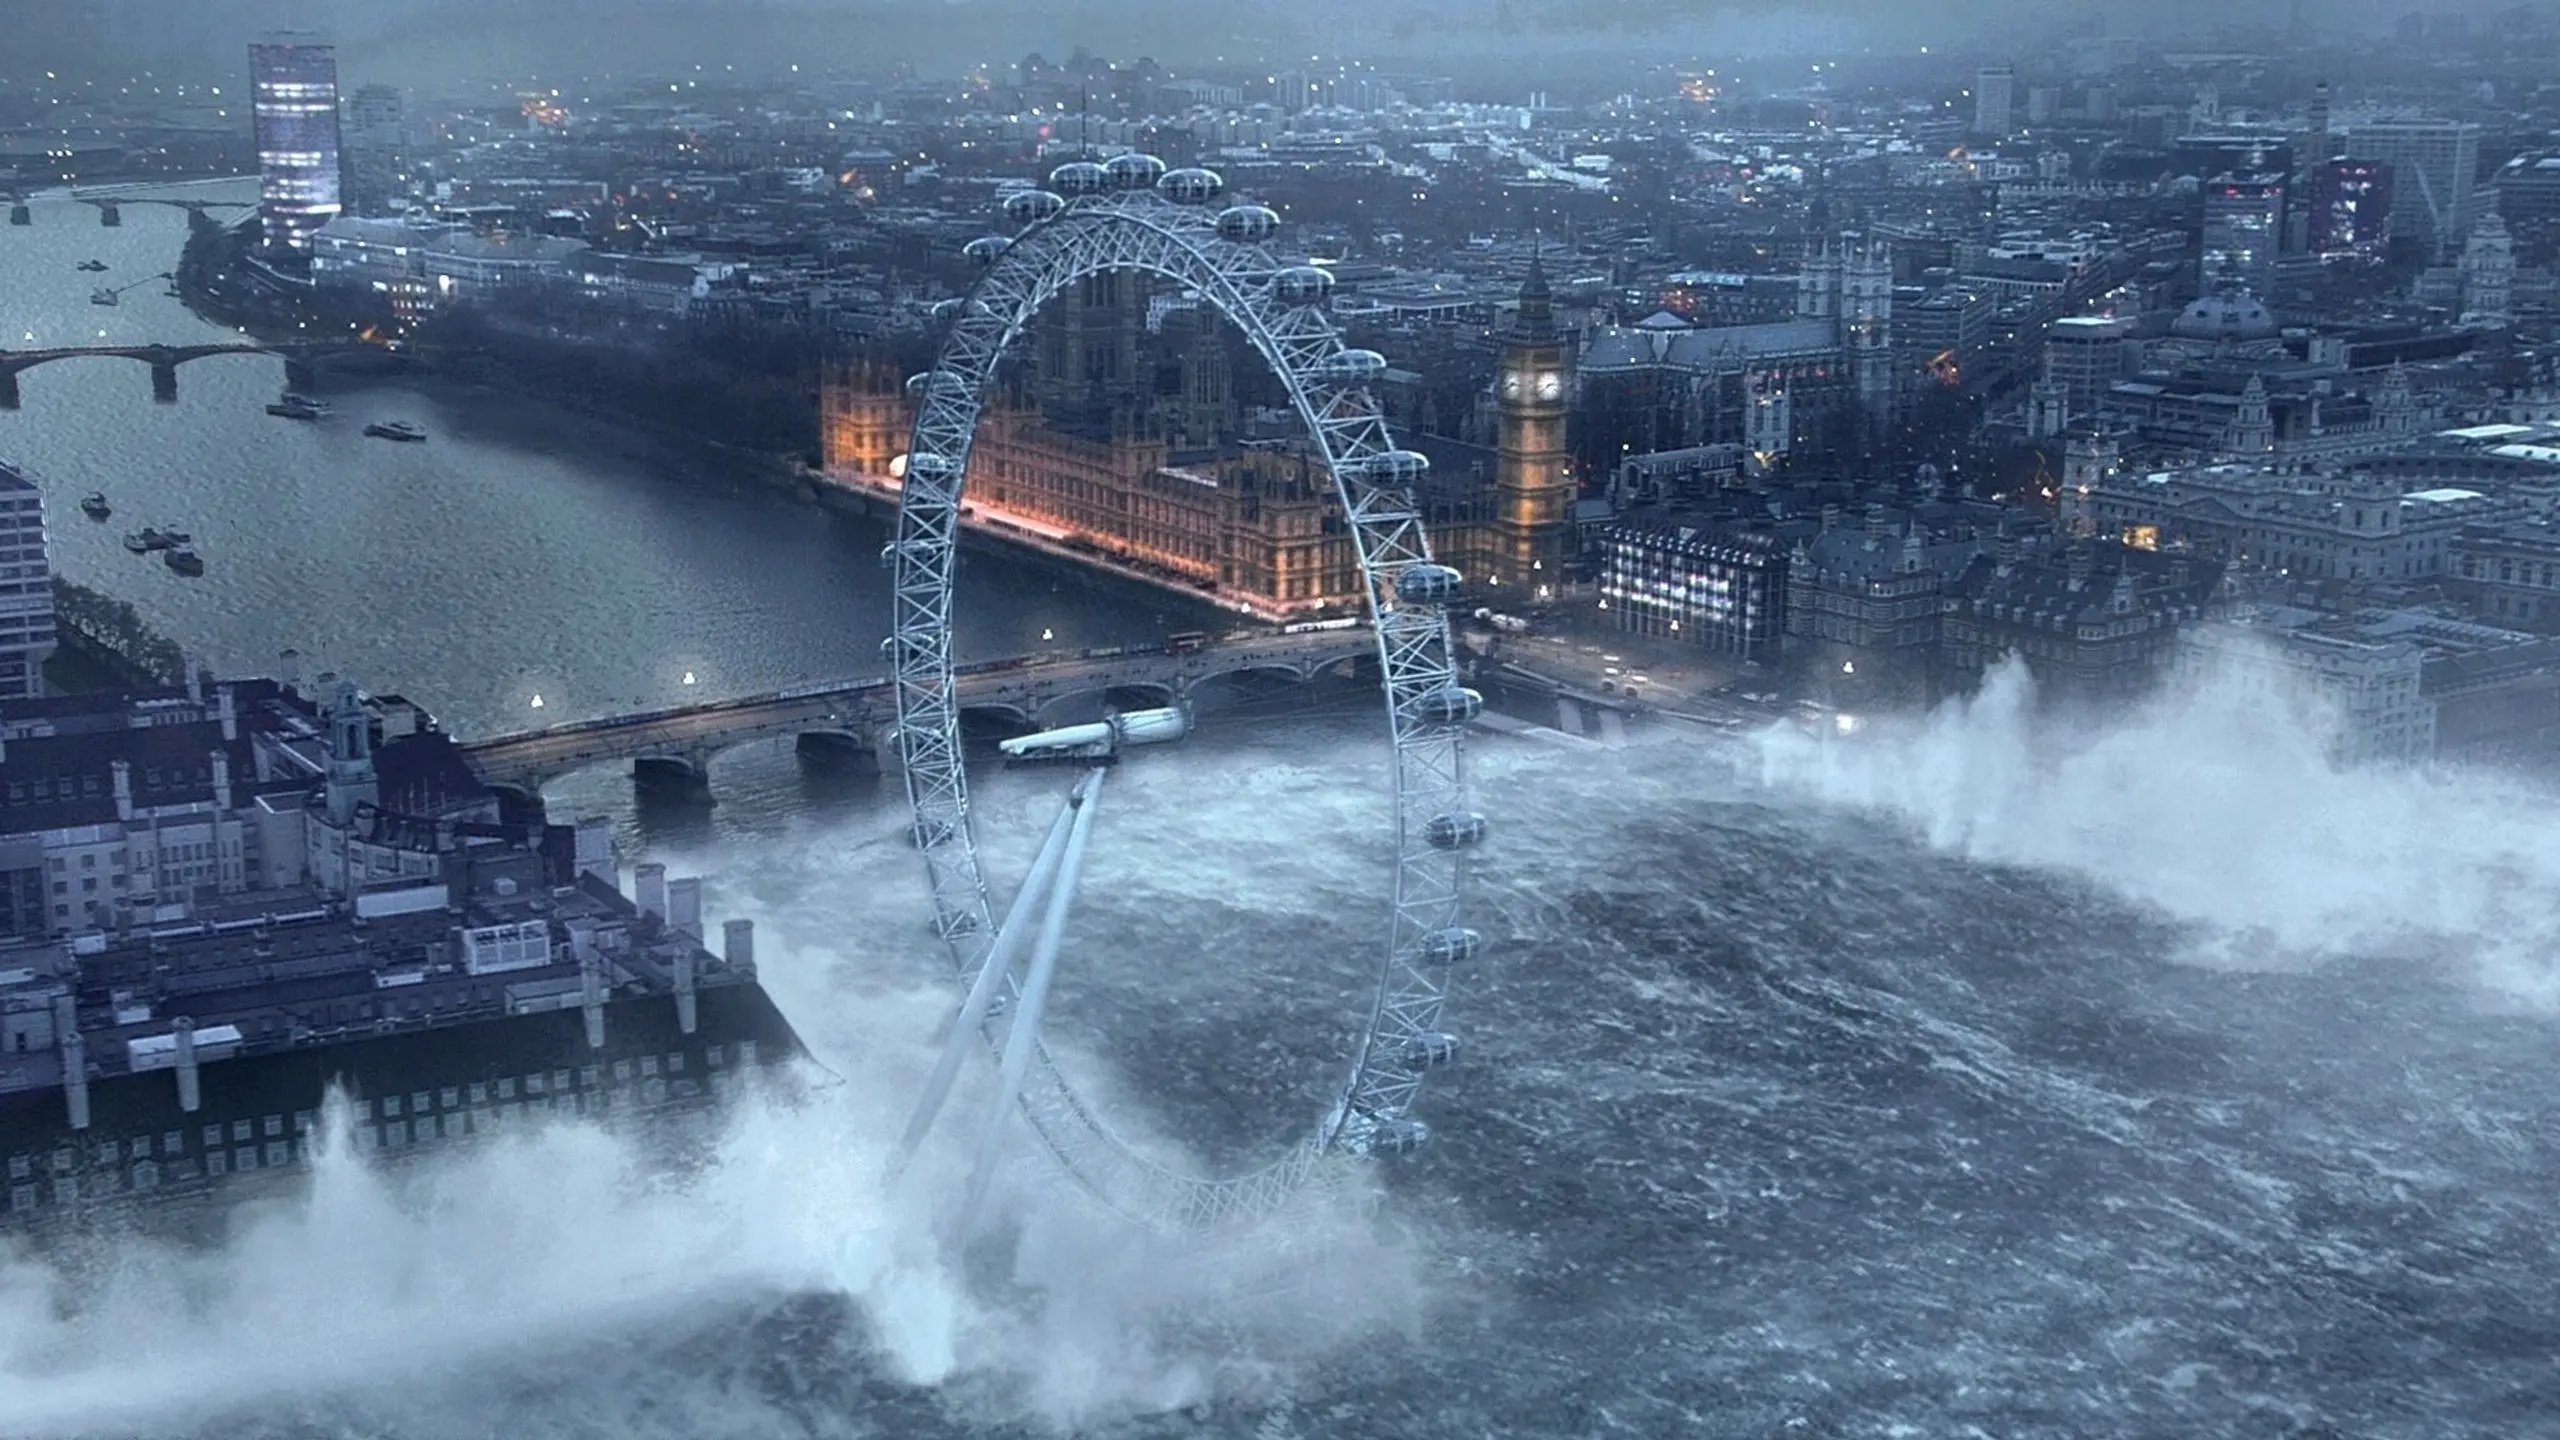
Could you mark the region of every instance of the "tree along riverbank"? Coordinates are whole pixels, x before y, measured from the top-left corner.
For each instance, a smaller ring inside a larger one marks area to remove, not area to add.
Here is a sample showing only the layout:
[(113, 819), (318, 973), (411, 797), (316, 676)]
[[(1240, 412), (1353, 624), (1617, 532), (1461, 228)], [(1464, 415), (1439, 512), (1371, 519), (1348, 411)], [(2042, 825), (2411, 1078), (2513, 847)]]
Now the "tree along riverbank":
[(180, 646), (150, 628), (131, 605), (57, 576), (53, 581), (58, 653), (46, 666), (46, 677), (55, 688), (69, 692), (166, 686), (184, 683), (187, 660)]

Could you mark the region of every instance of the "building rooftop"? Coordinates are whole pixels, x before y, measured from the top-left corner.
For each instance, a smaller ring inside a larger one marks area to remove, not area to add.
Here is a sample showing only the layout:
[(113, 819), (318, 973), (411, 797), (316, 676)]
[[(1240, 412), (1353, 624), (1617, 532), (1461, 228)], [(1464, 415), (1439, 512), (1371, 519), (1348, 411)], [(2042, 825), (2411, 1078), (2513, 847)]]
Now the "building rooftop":
[[(520, 888), (503, 878), (456, 901), (444, 883), (424, 882), (377, 894), (355, 907), (315, 905), (224, 920), (205, 919), (0, 956), (0, 1010), (20, 1014), (72, 1004), (94, 1074), (110, 1075), (167, 1065), (173, 1025), (181, 1016), (193, 1022), (199, 1048), (232, 1044), (234, 1054), (289, 1049), (339, 1036), (431, 1029), (475, 1018), (575, 1006), (587, 964), (596, 965), (607, 994), (674, 993), (680, 957), (691, 956), (694, 983), (705, 989), (747, 982), (752, 973), (702, 949), (698, 936), (643, 913), (602, 878), (584, 874), (572, 886)], [(61, 1083), (61, 1052), (58, 1045), (0, 1056), (0, 1095)]]
[(1837, 326), (1825, 318), (1677, 331), (1637, 328), (1613, 328), (1601, 331), (1585, 348), (1579, 366), (1585, 372), (1661, 365), (1710, 371), (1730, 368), (1766, 357), (1814, 354), (1837, 348)]

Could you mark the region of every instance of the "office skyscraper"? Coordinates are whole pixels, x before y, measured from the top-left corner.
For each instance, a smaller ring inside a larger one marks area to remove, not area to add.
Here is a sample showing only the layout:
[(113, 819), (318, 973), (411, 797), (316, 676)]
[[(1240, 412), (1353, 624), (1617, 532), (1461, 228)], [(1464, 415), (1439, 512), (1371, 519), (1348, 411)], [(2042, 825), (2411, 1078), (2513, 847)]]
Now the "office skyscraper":
[(2014, 84), (2013, 65), (2004, 61), (1984, 66), (1978, 75), (1975, 93), (1975, 112), (1972, 130), (1976, 135), (1997, 139), (2009, 135)]
[(2334, 157), (2332, 130), (2332, 94), (2329, 82), (2323, 80), (2316, 83), (2308, 109), (2306, 128), (2306, 154), (2314, 162), (2324, 161)]
[(2263, 298), (2271, 292), (2284, 212), (2285, 183), (2282, 174), (2272, 172), (2224, 173), (2203, 188), (2201, 275), (2205, 288), (2237, 287)]
[(254, 128), (261, 172), (261, 216), (267, 245), (274, 250), (307, 255), (312, 233), (341, 212), (340, 128), (334, 48), (299, 37), (280, 37), (250, 47)]
[(52, 579), (49, 567), (42, 491), (38, 484), (6, 461), (0, 461), (0, 698), (38, 697), (44, 693), (42, 667), (56, 647), (56, 618)]
[(2308, 177), (2308, 253), (2327, 261), (2354, 260), (2378, 263), (2386, 254), (2392, 201), (2392, 180), (2389, 168), (2374, 160), (2330, 160), (2314, 166)]
[(2354, 158), (2379, 162), (2391, 170), (2390, 236), (2420, 241), (2430, 258), (2441, 264), (2458, 255), (2471, 223), (2481, 129), (2477, 123), (2435, 119), (2402, 119), (2361, 122), (2348, 130), (2344, 152)]
[(392, 214), (393, 200), (407, 192), (407, 166), (404, 104), (398, 90), (379, 84), (363, 86), (346, 101), (344, 120), (345, 155), (344, 160), (346, 210), (361, 217)]

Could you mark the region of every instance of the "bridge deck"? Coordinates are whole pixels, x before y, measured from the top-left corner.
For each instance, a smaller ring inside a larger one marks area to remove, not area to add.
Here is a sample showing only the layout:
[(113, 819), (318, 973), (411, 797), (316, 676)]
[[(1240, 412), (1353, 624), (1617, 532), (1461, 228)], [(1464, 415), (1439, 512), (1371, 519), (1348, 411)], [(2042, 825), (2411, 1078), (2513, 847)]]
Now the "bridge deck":
[[(538, 787), (543, 780), (596, 763), (657, 758), (705, 758), (719, 749), (781, 735), (830, 731), (866, 735), (895, 720), (894, 681), (880, 676), (640, 713), (578, 721), (466, 743), (463, 750), (489, 784)], [(1051, 659), (1023, 657), (964, 667), (957, 677), (964, 706), (1030, 709), (1059, 697), (1121, 687), (1150, 686), (1177, 690), (1204, 678), (1264, 668), (1306, 673), (1375, 654), (1374, 634), (1363, 627), (1301, 634), (1249, 637), (1179, 655), (1154, 649), (1097, 651)]]

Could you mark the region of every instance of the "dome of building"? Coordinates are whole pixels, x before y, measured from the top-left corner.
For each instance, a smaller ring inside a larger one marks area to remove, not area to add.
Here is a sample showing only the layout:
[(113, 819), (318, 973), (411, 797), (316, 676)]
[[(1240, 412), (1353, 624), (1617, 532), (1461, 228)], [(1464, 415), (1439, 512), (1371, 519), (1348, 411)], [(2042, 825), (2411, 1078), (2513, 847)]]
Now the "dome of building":
[(2277, 338), (2280, 327), (2271, 312), (2255, 297), (2244, 292), (2226, 291), (2201, 297), (2183, 310), (2170, 328), (2173, 337), (2212, 342), (2243, 342)]

